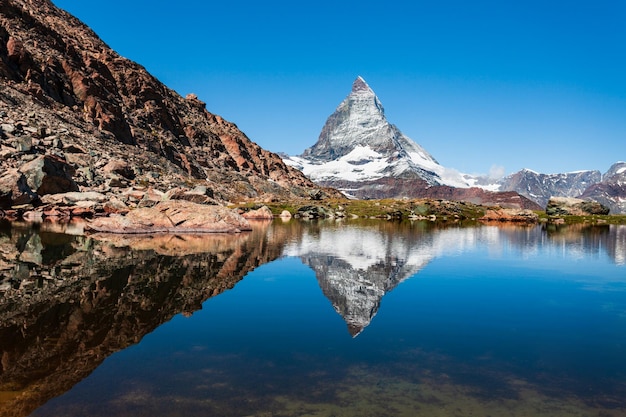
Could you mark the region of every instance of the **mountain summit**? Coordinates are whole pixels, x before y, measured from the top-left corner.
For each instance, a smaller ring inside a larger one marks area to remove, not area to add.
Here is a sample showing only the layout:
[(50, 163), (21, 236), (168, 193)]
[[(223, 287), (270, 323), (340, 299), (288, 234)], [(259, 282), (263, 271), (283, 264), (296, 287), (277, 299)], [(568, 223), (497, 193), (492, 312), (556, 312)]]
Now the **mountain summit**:
[(351, 92), (328, 118), (315, 144), (304, 151), (301, 156), (288, 158), (285, 162), (300, 169), (310, 178), (317, 183), (338, 188), (346, 193), (359, 197), (375, 197), (368, 192), (370, 185), (379, 188), (377, 184), (364, 184), (364, 182), (384, 181), (391, 178), (416, 181), (425, 186), (444, 185), (459, 187), (469, 187), (467, 181), (457, 172), (444, 168), (422, 147), (404, 134), (394, 125), (387, 120), (382, 103), (364, 79), (359, 76), (353, 82)]
[[(353, 83), (351, 92), (341, 103), (334, 112), (327, 120), (315, 145), (304, 151), (302, 157), (317, 162), (326, 162), (345, 157), (357, 150), (357, 154), (351, 157), (362, 156), (367, 147), (368, 160), (374, 159), (374, 153), (378, 154), (383, 158), (407, 161), (400, 170), (420, 168), (429, 171), (437, 168), (438, 162), (421, 147), (403, 134), (398, 128), (387, 121), (382, 104), (376, 95), (363, 78), (359, 76)], [(434, 181), (432, 172), (423, 172), (423, 177), (429, 181)], [(408, 166), (411, 159), (417, 166)]]
[(516, 193), (495, 193), (477, 188), (471, 188), (472, 178), (442, 166), (422, 147), (404, 134), (387, 120), (382, 103), (364, 79), (359, 76), (353, 82), (351, 91), (328, 118), (315, 144), (304, 151), (302, 155), (283, 158), (285, 163), (301, 170), (305, 175), (318, 184), (338, 189), (348, 196), (365, 199), (376, 198), (426, 197), (468, 201), (486, 204), (500, 204), (512, 207), (539, 208), (535, 204)]

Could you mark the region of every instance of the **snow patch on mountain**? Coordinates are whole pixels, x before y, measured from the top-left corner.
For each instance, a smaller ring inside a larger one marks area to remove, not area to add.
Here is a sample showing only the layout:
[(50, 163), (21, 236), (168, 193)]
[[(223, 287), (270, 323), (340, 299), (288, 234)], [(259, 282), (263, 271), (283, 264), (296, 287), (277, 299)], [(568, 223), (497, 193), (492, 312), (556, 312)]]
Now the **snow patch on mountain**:
[(286, 164), (290, 165), (300, 170), (308, 177), (315, 182), (342, 181), (350, 181), (355, 182), (376, 180), (385, 177), (399, 177), (408, 172), (424, 171), (437, 178), (436, 184), (442, 184), (460, 187), (469, 187), (469, 183), (465, 177), (456, 170), (446, 168), (432, 161), (425, 160), (420, 153), (411, 153), (409, 158), (400, 158), (395, 155), (391, 157), (375, 151), (368, 146), (357, 145), (351, 152), (335, 160), (324, 162), (319, 162), (302, 157), (294, 156), (285, 159)]

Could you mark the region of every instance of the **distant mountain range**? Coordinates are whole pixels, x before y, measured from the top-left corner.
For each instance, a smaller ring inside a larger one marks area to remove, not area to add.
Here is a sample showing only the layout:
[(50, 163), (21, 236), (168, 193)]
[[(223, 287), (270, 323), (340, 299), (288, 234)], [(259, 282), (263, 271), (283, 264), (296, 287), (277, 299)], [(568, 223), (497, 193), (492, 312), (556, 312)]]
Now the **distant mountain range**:
[(416, 197), (441, 198), (522, 208), (543, 209), (551, 196), (578, 197), (595, 200), (609, 207), (612, 213), (626, 213), (626, 162), (615, 163), (604, 176), (598, 171), (582, 171), (554, 174), (543, 174), (525, 169), (498, 180), (466, 174), (444, 167), (422, 147), (387, 121), (382, 104), (379, 99), (361, 76), (354, 81), (351, 91), (327, 120), (316, 143), (298, 156), (284, 156), (285, 163), (299, 169), (316, 184), (337, 188), (348, 196), (361, 199)]
[(626, 162), (616, 162), (604, 175), (596, 170), (580, 171), (555, 174), (544, 174), (525, 169), (505, 177), (495, 184), (499, 190), (512, 190), (517, 192), (545, 207), (550, 197), (554, 196), (563, 197), (577, 197), (597, 201), (610, 208), (612, 214), (626, 213)]

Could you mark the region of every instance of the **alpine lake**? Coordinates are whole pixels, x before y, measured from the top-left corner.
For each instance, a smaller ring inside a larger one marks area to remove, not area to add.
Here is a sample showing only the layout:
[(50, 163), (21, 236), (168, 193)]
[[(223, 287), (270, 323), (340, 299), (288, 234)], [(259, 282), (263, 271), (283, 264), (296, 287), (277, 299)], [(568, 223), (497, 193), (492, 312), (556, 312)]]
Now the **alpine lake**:
[(186, 416), (288, 417), (295, 416), (551, 416), (626, 417), (626, 225), (482, 225), (467, 227), (452, 222), (360, 220), (307, 221), (293, 220), (254, 223), (254, 231), (235, 235), (83, 236), (80, 225), (0, 223), (0, 416)]

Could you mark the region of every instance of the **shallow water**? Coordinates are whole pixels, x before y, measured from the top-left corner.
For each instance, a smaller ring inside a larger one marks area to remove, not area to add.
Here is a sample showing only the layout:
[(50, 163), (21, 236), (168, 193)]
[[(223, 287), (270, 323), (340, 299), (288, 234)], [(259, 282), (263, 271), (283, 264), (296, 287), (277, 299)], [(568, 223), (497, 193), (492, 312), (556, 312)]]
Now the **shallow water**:
[(0, 380), (0, 415), (69, 416), (626, 416), (626, 228), (617, 226), (443, 227), (421, 222), (300, 223), (294, 221), (257, 225), (253, 233), (238, 236), (166, 237), (143, 240), (100, 237), (93, 239), (50, 231), (5, 226), (0, 239), (4, 280), (0, 285), (0, 349), (3, 353)]

